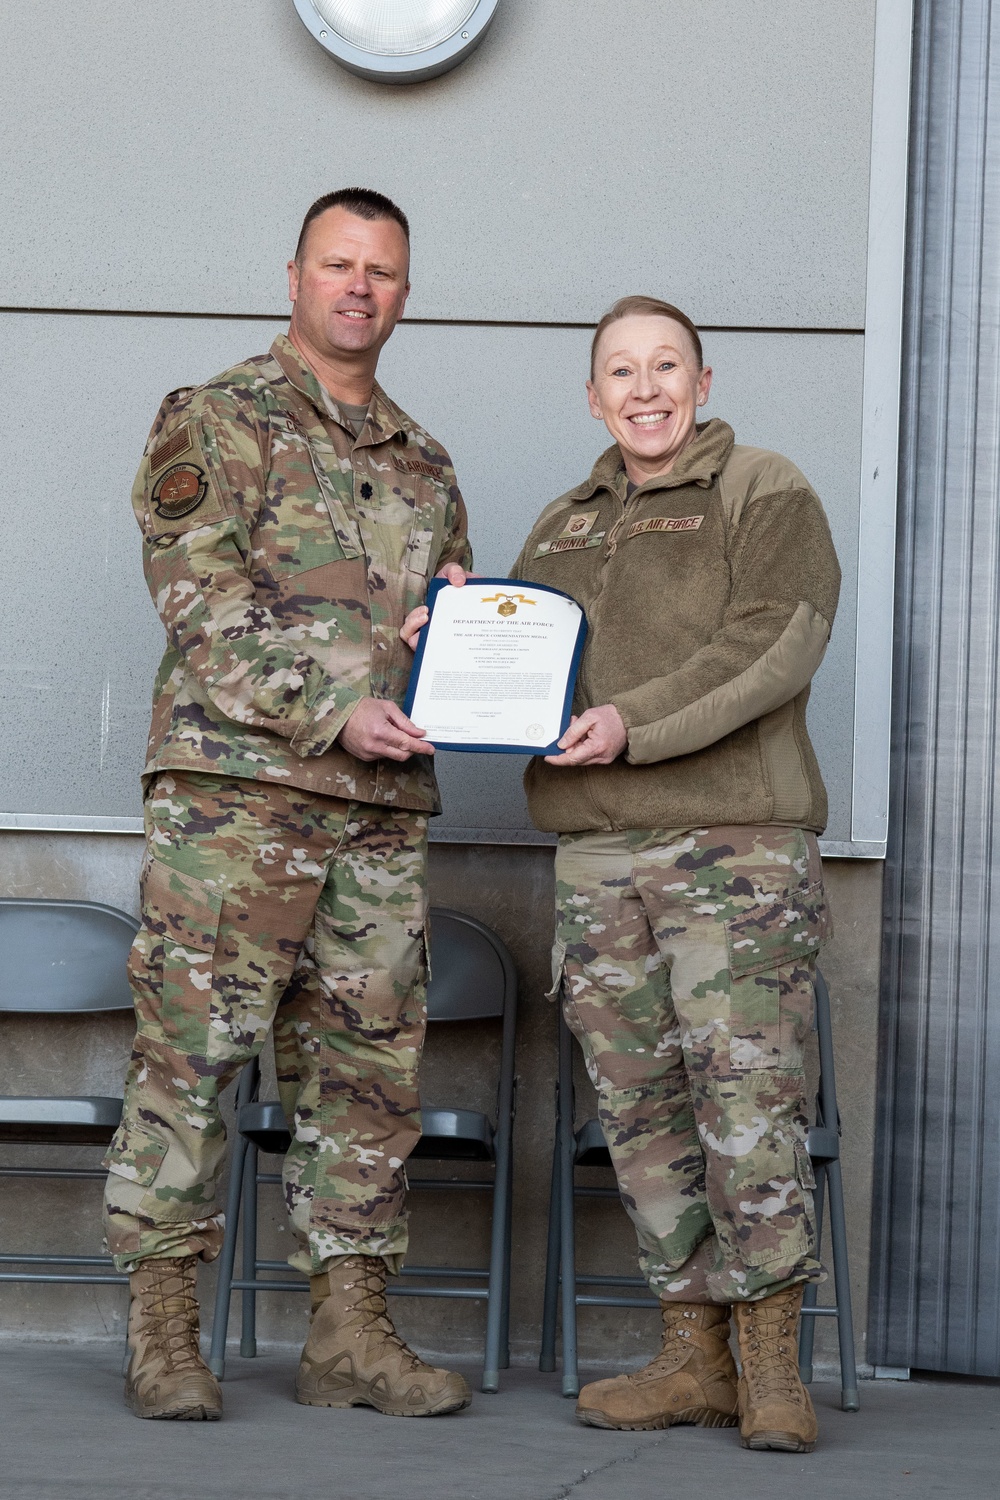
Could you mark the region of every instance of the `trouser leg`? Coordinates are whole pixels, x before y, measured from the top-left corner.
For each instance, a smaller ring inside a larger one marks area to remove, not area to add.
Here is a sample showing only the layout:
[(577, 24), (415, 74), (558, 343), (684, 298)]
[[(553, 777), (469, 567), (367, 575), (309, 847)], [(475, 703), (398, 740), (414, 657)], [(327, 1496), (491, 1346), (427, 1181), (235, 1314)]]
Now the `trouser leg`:
[[(673, 1270), (684, 1265), (712, 1228), (704, 1188), (704, 1161), (696, 1129), (679, 1028), (670, 990), (669, 970), (658, 949), (633, 879), (632, 857), (626, 834), (568, 836), (561, 840), (557, 856), (557, 971), (562, 970), (564, 1016), (583, 1048), (589, 1075), (597, 1091), (600, 1121), (616, 1171), (622, 1201), (637, 1230), (641, 1266), (659, 1292)], [(687, 1285), (686, 1300), (700, 1300)]]
[[(819, 1274), (805, 1133), (802, 1045), (811, 1018), (813, 957), (826, 928), (816, 839), (793, 829), (729, 828), (673, 835), (661, 830), (623, 835), (584, 835), (564, 840), (559, 851), (560, 938), (566, 941), (566, 1009), (575, 1013), (601, 1099), (602, 1120), (628, 1209), (638, 1229), (642, 1267), (660, 1296), (685, 1301), (754, 1299)], [(642, 950), (640, 909), (652, 935), (655, 954)], [(642, 992), (657, 989), (660, 1009)]]
[(313, 929), (275, 1019), (275, 1046), (280, 1096), (294, 1133), (283, 1174), (286, 1202), (297, 1244), (289, 1264), (312, 1275), (325, 1271), (336, 1256), (357, 1253), (382, 1256), (397, 1270), (406, 1247), (405, 1162), (421, 1134), (417, 1076), (426, 1022), (426, 818), (418, 814), (352, 805), (349, 822), (318, 902)]
[(636, 884), (648, 913), (659, 950), (668, 965), (705, 1173), (703, 1190), (719, 1252), (706, 1276), (709, 1293), (717, 1302), (761, 1298), (820, 1275), (812, 1194), (814, 1180), (806, 1146), (804, 1043), (812, 1021), (814, 960), (828, 926), (816, 837), (792, 828), (736, 826), (697, 830), (665, 842), (660, 834), (631, 835)]
[[(312, 920), (331, 848), (346, 820), (347, 804), (226, 778), (165, 772), (157, 777), (147, 799), (147, 857), (142, 876), (142, 923), (128, 963), (137, 1012), (137, 1033), (127, 1079), (122, 1124), (106, 1157), (109, 1173), (105, 1204), (108, 1243), (119, 1269), (130, 1270), (143, 1259), (195, 1255), (212, 1260), (221, 1247), (223, 1225), (214, 1187), (225, 1148), (225, 1131), (219, 1108), (219, 1093), (261, 1047)], [(326, 822), (314, 809), (326, 802)]]

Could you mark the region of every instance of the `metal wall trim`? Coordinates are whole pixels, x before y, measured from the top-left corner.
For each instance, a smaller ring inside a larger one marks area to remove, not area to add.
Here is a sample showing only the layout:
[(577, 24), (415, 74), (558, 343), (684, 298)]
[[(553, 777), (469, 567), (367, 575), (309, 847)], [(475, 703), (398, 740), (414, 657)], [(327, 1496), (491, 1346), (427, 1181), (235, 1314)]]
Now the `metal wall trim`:
[(864, 366), (856, 636), (854, 747), (852, 782), (852, 843), (885, 843), (888, 823), (894, 568), (906, 218), (906, 200), (913, 0), (878, 0), (875, 27)]

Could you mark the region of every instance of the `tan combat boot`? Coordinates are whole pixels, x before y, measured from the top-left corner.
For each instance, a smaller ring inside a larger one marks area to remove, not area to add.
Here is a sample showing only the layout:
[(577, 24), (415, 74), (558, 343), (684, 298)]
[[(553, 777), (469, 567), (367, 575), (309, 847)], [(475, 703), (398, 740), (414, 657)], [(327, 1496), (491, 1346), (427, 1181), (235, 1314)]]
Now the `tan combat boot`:
[(429, 1366), (410, 1350), (395, 1331), (387, 1311), (385, 1296), (387, 1269), (382, 1257), (353, 1255), (337, 1262), (327, 1273), (310, 1278), (314, 1311), (296, 1379), (296, 1397), (301, 1404), (340, 1408), (368, 1404), (384, 1414), (400, 1416), (429, 1416), (455, 1412), (469, 1405), (472, 1396), (462, 1376)]
[(131, 1299), (128, 1323), (128, 1343), (132, 1352), (126, 1375), (125, 1400), (138, 1417), (181, 1420), (218, 1420), (222, 1414), (221, 1387), (202, 1359), (199, 1347), (199, 1311), (195, 1293), (197, 1256), (182, 1258), (145, 1260), (129, 1278)]
[(624, 1430), (659, 1430), (674, 1425), (696, 1425), (704, 1427), (729, 1427), (737, 1424), (737, 1379), (735, 1366), (729, 1347), (729, 1307), (724, 1305), (694, 1304), (670, 1301), (661, 1304), (664, 1332), (661, 1352), (640, 1371), (586, 1385), (579, 1395), (576, 1416), (587, 1425)]
[(739, 1384), (739, 1413), (743, 1447), (801, 1453), (811, 1452), (816, 1443), (817, 1425), (811, 1400), (801, 1381), (798, 1369), (798, 1326), (804, 1288), (801, 1283), (767, 1298), (734, 1306), (743, 1371)]

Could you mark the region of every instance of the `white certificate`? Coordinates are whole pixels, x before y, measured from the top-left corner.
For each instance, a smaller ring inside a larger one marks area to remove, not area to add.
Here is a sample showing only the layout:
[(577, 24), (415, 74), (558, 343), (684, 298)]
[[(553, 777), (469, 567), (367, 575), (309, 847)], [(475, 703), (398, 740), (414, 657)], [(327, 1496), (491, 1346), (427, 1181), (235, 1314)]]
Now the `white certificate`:
[(436, 747), (452, 750), (534, 754), (557, 753), (556, 743), (569, 722), (575, 680), (586, 632), (584, 611), (570, 596), (548, 587), (492, 578), (477, 578), (458, 588), (435, 579), (428, 590), (429, 621), (420, 636), (404, 710)]

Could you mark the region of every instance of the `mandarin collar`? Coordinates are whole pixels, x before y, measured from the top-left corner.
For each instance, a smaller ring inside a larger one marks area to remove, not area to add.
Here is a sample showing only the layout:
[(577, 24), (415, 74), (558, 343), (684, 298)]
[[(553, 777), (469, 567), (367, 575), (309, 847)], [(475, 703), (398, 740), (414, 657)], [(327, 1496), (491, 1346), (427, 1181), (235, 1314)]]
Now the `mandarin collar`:
[[(632, 495), (694, 484), (707, 489), (725, 465), (733, 448), (735, 435), (729, 424), (717, 417), (696, 426), (696, 436), (682, 452), (670, 473), (649, 479), (634, 490)], [(616, 442), (599, 456), (588, 479), (569, 494), (568, 499), (573, 502), (588, 500), (601, 488), (609, 489), (623, 499), (627, 483), (621, 451)]]
[[(336, 421), (353, 436), (353, 430), (334, 397), (327, 391), (286, 334), (279, 334), (273, 342), (270, 352), (290, 382), (310, 403), (321, 417), (329, 417)], [(358, 443), (373, 445), (397, 436), (406, 437), (405, 417), (401, 410), (375, 381), (366, 420), (357, 439)]]

